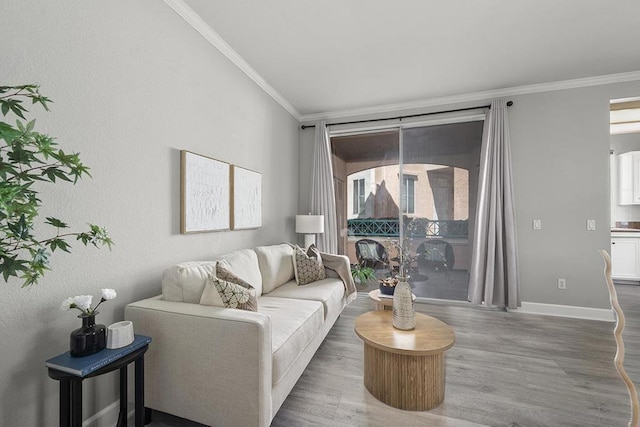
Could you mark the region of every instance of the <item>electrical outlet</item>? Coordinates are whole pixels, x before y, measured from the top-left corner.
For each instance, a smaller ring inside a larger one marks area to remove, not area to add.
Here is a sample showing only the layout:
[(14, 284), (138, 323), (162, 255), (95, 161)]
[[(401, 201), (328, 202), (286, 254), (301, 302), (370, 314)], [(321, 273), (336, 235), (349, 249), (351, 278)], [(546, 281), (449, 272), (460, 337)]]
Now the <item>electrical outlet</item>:
[(595, 220), (591, 219), (586, 221), (586, 227), (587, 231), (594, 231), (596, 228)]
[(534, 219), (532, 224), (533, 230), (541, 230), (541, 220), (539, 219)]
[(563, 278), (559, 279), (558, 280), (558, 285), (557, 283), (558, 289), (566, 289), (566, 279), (561, 279)]

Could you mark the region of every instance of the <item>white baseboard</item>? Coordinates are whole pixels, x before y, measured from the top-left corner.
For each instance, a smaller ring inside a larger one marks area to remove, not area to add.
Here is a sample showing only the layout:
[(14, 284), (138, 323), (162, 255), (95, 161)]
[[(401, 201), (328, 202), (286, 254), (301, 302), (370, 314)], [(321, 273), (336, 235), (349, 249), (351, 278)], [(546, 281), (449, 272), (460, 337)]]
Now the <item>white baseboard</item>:
[(117, 421), (119, 410), (119, 400), (116, 401), (104, 408), (87, 419), (82, 423), (83, 427), (102, 427), (113, 426)]
[(509, 312), (516, 313), (535, 314), (573, 318), (593, 320), (612, 322), (615, 322), (615, 315), (611, 309), (602, 309), (586, 307), (538, 303), (522, 302), (521, 307)]
[[(586, 307), (526, 302), (522, 302), (520, 308), (513, 310), (509, 310), (509, 313), (517, 313), (543, 315), (582, 319), (603, 321), (612, 322), (616, 320), (613, 310), (609, 309), (601, 309)], [(471, 303), (467, 301), (451, 300), (417, 297), (415, 302), (421, 302), (433, 304), (455, 305), (462, 306), (469, 306)]]
[[(117, 400), (92, 416), (87, 419), (82, 423), (83, 427), (113, 427), (117, 423), (119, 411), (119, 400)], [(127, 413), (128, 419), (133, 419), (134, 415), (134, 410), (132, 409)], [(133, 403), (129, 401), (129, 408), (133, 407)]]

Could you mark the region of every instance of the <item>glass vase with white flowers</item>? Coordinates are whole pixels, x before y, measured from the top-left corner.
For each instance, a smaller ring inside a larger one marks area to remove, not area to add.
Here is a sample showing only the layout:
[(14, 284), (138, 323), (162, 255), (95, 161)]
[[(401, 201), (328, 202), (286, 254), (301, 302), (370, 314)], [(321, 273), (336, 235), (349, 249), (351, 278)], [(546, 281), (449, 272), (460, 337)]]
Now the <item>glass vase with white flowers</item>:
[(114, 299), (117, 295), (115, 289), (102, 289), (102, 293), (100, 301), (92, 308), (93, 297), (90, 295), (81, 295), (65, 299), (60, 306), (63, 311), (67, 311), (71, 309), (78, 309), (81, 313), (77, 316), (82, 319), (82, 327), (75, 330), (70, 334), (70, 352), (71, 356), (78, 357), (86, 356), (98, 352), (106, 347), (106, 328), (104, 324), (95, 324), (95, 316), (100, 313), (96, 310), (103, 302)]

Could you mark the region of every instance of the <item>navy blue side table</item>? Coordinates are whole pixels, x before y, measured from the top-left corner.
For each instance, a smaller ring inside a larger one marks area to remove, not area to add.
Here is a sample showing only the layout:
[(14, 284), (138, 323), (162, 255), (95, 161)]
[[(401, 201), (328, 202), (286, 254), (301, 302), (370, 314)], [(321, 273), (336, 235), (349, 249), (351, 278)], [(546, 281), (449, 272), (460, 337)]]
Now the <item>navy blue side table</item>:
[(117, 427), (127, 427), (127, 368), (130, 363), (134, 362), (135, 372), (135, 427), (142, 427), (149, 422), (145, 418), (144, 397), (144, 355), (152, 338), (137, 334), (133, 343), (128, 346), (118, 349), (105, 349), (92, 355), (83, 357), (73, 357), (67, 352), (48, 360), (46, 364), (49, 377), (60, 382), (60, 412), (59, 419), (61, 427), (82, 427), (82, 381), (87, 378), (95, 377), (119, 369), (120, 371), (120, 406)]

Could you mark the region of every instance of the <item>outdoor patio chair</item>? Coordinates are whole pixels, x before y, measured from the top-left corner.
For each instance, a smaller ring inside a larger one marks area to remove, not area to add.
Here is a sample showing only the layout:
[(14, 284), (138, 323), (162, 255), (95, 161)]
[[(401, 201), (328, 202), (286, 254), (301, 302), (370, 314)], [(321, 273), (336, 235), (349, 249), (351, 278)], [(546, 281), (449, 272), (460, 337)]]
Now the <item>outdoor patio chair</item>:
[(447, 241), (440, 239), (429, 239), (419, 245), (416, 251), (417, 255), (418, 255), (417, 260), (419, 266), (435, 270), (445, 270), (448, 272), (452, 272), (455, 262), (455, 258), (452, 245)]
[(355, 243), (356, 255), (359, 264), (363, 266), (375, 269), (379, 267), (383, 268), (388, 265), (388, 255), (384, 245), (377, 241), (370, 239), (360, 239)]

